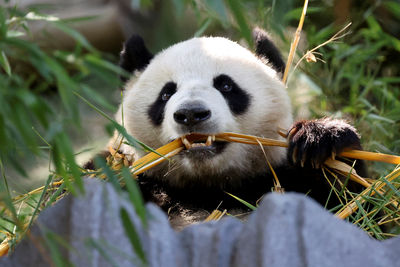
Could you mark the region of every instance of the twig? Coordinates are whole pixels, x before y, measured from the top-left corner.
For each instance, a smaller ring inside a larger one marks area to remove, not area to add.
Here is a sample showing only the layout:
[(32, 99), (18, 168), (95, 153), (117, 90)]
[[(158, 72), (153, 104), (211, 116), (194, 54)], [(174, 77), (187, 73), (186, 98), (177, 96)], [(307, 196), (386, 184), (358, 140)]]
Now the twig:
[[(308, 51), (302, 56), (296, 64), (293, 70), (295, 70), (301, 62), (303, 60), (308, 56), (318, 49), (322, 47), (331, 42), (333, 42), (344, 37), (345, 36), (349, 34), (349, 32), (342, 34), (352, 23), (350, 22), (343, 28), (334, 35), (329, 39), (323, 43), (319, 45)], [(322, 59), (319, 60), (323, 61)], [(343, 35), (340, 35), (341, 34)]]
[(287, 81), (287, 77), (290, 69), (291, 64), (292, 64), (296, 49), (300, 39), (301, 33), (302, 28), (304, 23), (306, 13), (308, 4), (308, 0), (305, 0), (304, 3), (302, 14), (299, 22), (298, 27), (296, 31), (295, 36), (290, 48), (290, 51), (286, 65), (286, 66), (283, 77), (283, 82), (285, 85)]

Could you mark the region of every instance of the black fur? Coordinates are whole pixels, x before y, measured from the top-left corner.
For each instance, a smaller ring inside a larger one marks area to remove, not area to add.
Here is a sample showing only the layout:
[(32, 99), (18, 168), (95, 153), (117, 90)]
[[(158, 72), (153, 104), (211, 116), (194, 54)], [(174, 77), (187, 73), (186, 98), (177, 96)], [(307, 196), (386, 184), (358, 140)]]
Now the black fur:
[(149, 117), (153, 124), (157, 126), (161, 125), (162, 122), (164, 117), (164, 112), (165, 106), (170, 97), (175, 93), (177, 88), (177, 84), (173, 82), (167, 82), (163, 87), (160, 92), (158, 97), (154, 103), (149, 107), (148, 112), (147, 112)]
[[(122, 51), (120, 56), (120, 60), (119, 64), (121, 68), (125, 70), (129, 73), (133, 73), (135, 71), (140, 71), (144, 69), (150, 62), (153, 56), (148, 50), (145, 45), (143, 39), (138, 35), (132, 35), (125, 43)], [(125, 81), (128, 79), (124, 76), (121, 76), (121, 80)]]
[(361, 146), (359, 136), (354, 128), (342, 120), (337, 120), (325, 118), (324, 119), (304, 121), (300, 121), (294, 124), (288, 133), (289, 144), (288, 155), (289, 162), (296, 165), (310, 165), (318, 168), (325, 160), (342, 152), (344, 148), (357, 149), (361, 149)]
[(285, 64), (279, 51), (270, 39), (267, 33), (259, 28), (255, 28), (253, 31), (253, 36), (255, 43), (256, 47), (256, 51), (255, 51), (257, 56), (267, 59), (268, 61), (277, 72), (283, 74), (285, 68)]
[[(226, 209), (230, 214), (237, 215), (246, 216), (251, 210), (228, 194), (227, 192), (242, 199), (251, 204), (255, 205), (262, 199), (263, 195), (273, 190), (273, 176), (269, 173), (261, 173), (257, 176), (253, 177), (245, 177), (241, 186), (232, 188), (228, 184), (221, 188), (194, 186), (181, 189), (170, 187), (164, 182), (153, 179), (144, 175), (139, 178), (139, 185), (145, 201), (148, 202), (153, 202), (162, 208), (168, 215), (172, 225), (178, 230), (189, 224), (202, 221), (217, 207), (221, 210)], [(338, 206), (340, 202), (334, 193), (331, 194), (331, 187), (324, 177), (321, 169), (316, 169), (309, 167), (300, 168), (292, 165), (285, 165), (274, 168), (282, 188), (287, 192), (292, 191), (306, 194), (314, 199), (328, 209), (332, 209)], [(347, 187), (353, 192), (359, 192), (362, 190), (361, 186), (353, 182), (349, 181)], [(341, 177), (344, 183), (347, 177)]]
[(222, 74), (214, 78), (213, 82), (213, 86), (218, 90), (219, 90), (226, 100), (230, 109), (234, 114), (239, 115), (244, 113), (248, 108), (250, 104), (250, 95), (248, 94), (235, 83), (232, 78), (224, 74)]

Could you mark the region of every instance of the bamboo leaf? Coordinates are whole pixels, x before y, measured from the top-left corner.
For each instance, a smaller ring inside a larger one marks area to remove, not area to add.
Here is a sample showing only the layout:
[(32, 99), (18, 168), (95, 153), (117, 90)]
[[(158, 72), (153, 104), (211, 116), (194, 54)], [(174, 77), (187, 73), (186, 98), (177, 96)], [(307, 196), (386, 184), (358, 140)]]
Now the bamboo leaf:
[(114, 267), (118, 267), (119, 265), (112, 257), (108, 251), (106, 250), (108, 249), (103, 248), (102, 243), (95, 240), (91, 238), (91, 239), (86, 240), (85, 243), (88, 246), (92, 247), (97, 250), (98, 250), (99, 254), (112, 266)]
[(194, 35), (194, 37), (197, 37), (202, 36), (207, 29), (210, 25), (212, 21), (212, 19), (210, 18), (205, 19), (202, 23), (201, 23), (199, 28)]
[(123, 168), (122, 171), (122, 176), (126, 184), (127, 189), (129, 194), (129, 198), (134, 207), (137, 214), (141, 220), (143, 225), (147, 228), (147, 223), (146, 210), (144, 204), (144, 203), (141, 192), (136, 182), (133, 178), (132, 175), (127, 168)]
[(117, 192), (121, 192), (121, 187), (119, 181), (118, 183), (118, 178), (111, 168), (107, 165), (103, 158), (99, 157), (96, 157), (94, 160), (95, 164), (100, 168), (101, 168), (102, 172), (106, 175), (109, 181), (110, 181), (114, 188)]
[(228, 19), (228, 18), (225, 5), (223, 0), (206, 0), (207, 5), (208, 5), (212, 12), (216, 12), (219, 19), (221, 19), (225, 24)]
[(11, 76), (12, 72), (11, 74), (11, 68), (7, 57), (4, 51), (1, 51), (0, 56), (0, 64), (4, 70), (7, 74), (9, 76)]
[(135, 253), (141, 260), (143, 264), (147, 265), (147, 261), (145, 253), (141, 244), (141, 242), (138, 233), (137, 233), (133, 224), (126, 209), (122, 208), (120, 210), (120, 214), (123, 226), (126, 234), (129, 239), (130, 243), (131, 243)]
[(239, 27), (241, 34), (245, 39), (251, 48), (253, 46), (253, 42), (251, 30), (246, 20), (245, 16), (243, 12), (244, 8), (241, 6), (241, 2), (237, 0), (225, 0), (225, 1), (227, 5), (230, 9)]
[(254, 211), (254, 210), (258, 209), (256, 207), (242, 199), (234, 195), (227, 192), (224, 192), (234, 198), (246, 206), (250, 209)]

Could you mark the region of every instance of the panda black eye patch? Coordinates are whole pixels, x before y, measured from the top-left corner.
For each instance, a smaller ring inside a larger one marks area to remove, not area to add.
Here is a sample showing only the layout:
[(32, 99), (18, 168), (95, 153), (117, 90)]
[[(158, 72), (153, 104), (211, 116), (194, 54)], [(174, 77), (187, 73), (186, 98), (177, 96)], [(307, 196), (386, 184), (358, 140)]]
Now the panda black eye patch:
[(250, 104), (250, 95), (247, 93), (234, 82), (232, 78), (225, 74), (217, 75), (213, 80), (213, 85), (224, 97), (227, 102), (230, 109), (234, 114), (239, 115), (244, 113), (248, 108)]
[(161, 125), (162, 122), (164, 117), (164, 112), (165, 106), (170, 97), (175, 93), (177, 88), (177, 84), (173, 82), (167, 82), (163, 87), (160, 92), (158, 96), (158, 97), (153, 104), (151, 104), (147, 112), (149, 117), (153, 124), (157, 126)]

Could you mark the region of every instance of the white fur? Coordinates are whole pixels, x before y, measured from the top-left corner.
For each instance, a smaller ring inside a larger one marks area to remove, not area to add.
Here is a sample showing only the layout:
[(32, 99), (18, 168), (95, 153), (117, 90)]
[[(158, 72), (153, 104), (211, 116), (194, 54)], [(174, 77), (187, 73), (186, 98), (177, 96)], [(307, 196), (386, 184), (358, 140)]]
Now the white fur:
[[(224, 38), (216, 37), (203, 37), (188, 40), (174, 45), (156, 55), (146, 69), (126, 84), (124, 99), (116, 118), (119, 122), (123, 122), (129, 134), (152, 147), (157, 148), (178, 137), (185, 133), (181, 131), (174, 119), (173, 114), (179, 106), (188, 101), (195, 101), (203, 103), (211, 110), (212, 116), (207, 122), (204, 132), (208, 133), (229, 132), (236, 132), (279, 139), (277, 132), (278, 127), (288, 129), (292, 123), (291, 105), (285, 88), (274, 70), (248, 50), (234, 42)], [(265, 158), (260, 148), (256, 146), (233, 143), (227, 146), (223, 153), (201, 162), (193, 162), (186, 158), (177, 156), (173, 165), (166, 163), (151, 170), (149, 174), (163, 177), (171, 183), (178, 186), (183, 186), (187, 183), (199, 182), (207, 184), (216, 185), (226, 182), (240, 184), (240, 180), (263, 171), (269, 171)], [(251, 105), (244, 114), (236, 115), (232, 114), (224, 98), (219, 91), (213, 87), (213, 78), (220, 74), (225, 74), (229, 76), (244, 90), (251, 96)], [(162, 87), (170, 80), (178, 84), (177, 91), (167, 103), (163, 123), (157, 127), (152, 124), (147, 114), (148, 109), (158, 96)], [(278, 147), (265, 147), (266, 155), (270, 163), (275, 166), (286, 160), (286, 150)], [(123, 153), (135, 153), (136, 158), (144, 154), (140, 151), (136, 151), (132, 148), (123, 145)], [(123, 108), (124, 119), (121, 118), (121, 108)]]

